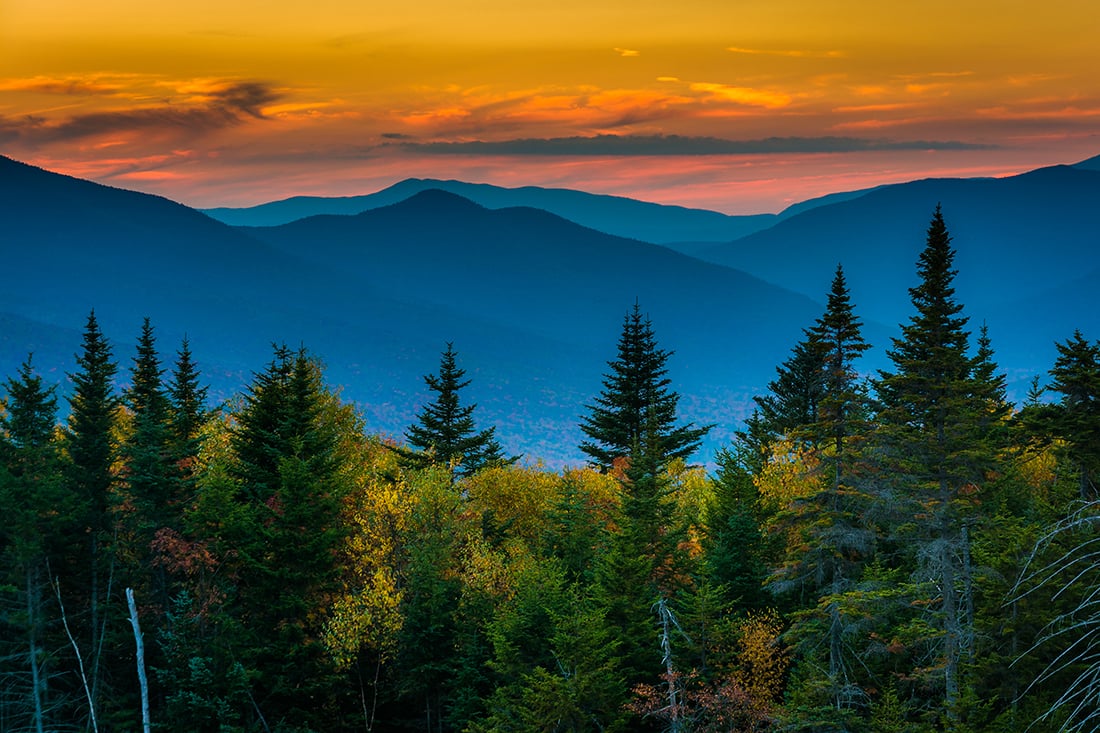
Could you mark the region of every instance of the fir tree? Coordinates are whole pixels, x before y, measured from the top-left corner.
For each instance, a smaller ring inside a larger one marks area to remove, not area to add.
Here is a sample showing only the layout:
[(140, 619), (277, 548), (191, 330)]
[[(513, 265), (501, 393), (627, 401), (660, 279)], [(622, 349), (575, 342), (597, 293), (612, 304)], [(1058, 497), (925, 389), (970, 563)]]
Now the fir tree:
[(819, 422), (821, 406), (825, 391), (825, 352), (815, 335), (807, 330), (804, 339), (794, 346), (790, 356), (776, 368), (777, 377), (767, 385), (767, 394), (755, 398), (761, 422), (766, 431), (766, 443), (770, 444), (780, 437), (802, 440), (812, 443), (816, 442), (813, 435), (807, 428)]
[(958, 721), (961, 670), (973, 655), (973, 580), (969, 531), (986, 472), (993, 464), (996, 453), (982, 427), (989, 405), (990, 381), (975, 379), (975, 365), (992, 365), (992, 354), (983, 354), (978, 362), (968, 355), (969, 335), (962, 307), (955, 298), (953, 261), (955, 254), (939, 205), (927, 231), (927, 243), (918, 260), (919, 285), (909, 289), (916, 312), (888, 353), (896, 371), (881, 372), (877, 387), (882, 409), (879, 415), (878, 442), (895, 494), (908, 509), (900, 524), (898, 537), (915, 555), (917, 570), (914, 576), (914, 607), (935, 607), (934, 622), (939, 632), (926, 640), (943, 660), (943, 712), (950, 721)]
[(127, 459), (127, 479), (132, 500), (139, 514), (139, 536), (147, 547), (155, 528), (164, 525), (173, 487), (171, 460), (168, 452), (169, 432), (168, 423), (170, 406), (162, 383), (163, 370), (155, 347), (155, 335), (147, 317), (143, 324), (131, 373), (131, 385), (123, 397), (133, 413), (133, 430), (123, 449)]
[(0, 720), (9, 728), (42, 731), (62, 725), (57, 716), (58, 703), (64, 700), (58, 688), (55, 648), (59, 641), (51, 632), (49, 559), (65, 553), (67, 538), (74, 537), (77, 524), (71, 495), (64, 488), (59, 469), (60, 459), (54, 433), (57, 404), (54, 387), (45, 388), (28, 358), (20, 368), (18, 378), (5, 381), (7, 395), (0, 413), (0, 544), (0, 659), (6, 660), (0, 675)]
[(1080, 498), (1092, 500), (1098, 497), (1097, 479), (1100, 474), (1100, 344), (1089, 342), (1076, 330), (1071, 338), (1056, 345), (1058, 356), (1050, 373), (1053, 379), (1049, 389), (1061, 396), (1059, 403), (1040, 411), (1041, 421), (1047, 431), (1064, 441), (1069, 458), (1077, 468)]
[(649, 318), (643, 317), (637, 302), (632, 311), (625, 316), (616, 359), (607, 363), (612, 371), (604, 376), (603, 389), (592, 405), (588, 405), (589, 414), (583, 418), (580, 428), (590, 439), (579, 446), (590, 459), (591, 464), (605, 471), (610, 470), (617, 459), (630, 459), (645, 454), (655, 460), (658, 472), (676, 457), (687, 460), (699, 446), (711, 426), (697, 428), (692, 424), (676, 426), (679, 395), (669, 389), (666, 364), (671, 352), (659, 348)]
[(848, 461), (847, 442), (854, 435), (866, 432), (868, 407), (866, 396), (861, 388), (855, 363), (870, 346), (862, 337), (862, 324), (854, 312), (842, 267), (838, 265), (827, 301), (826, 310), (809, 331), (821, 356), (822, 376), (818, 414), (812, 428), (818, 439), (832, 447), (832, 455), (828, 458), (834, 463), (833, 488), (838, 491), (841, 485), (844, 465)]
[(415, 451), (402, 451), (401, 456), (406, 465), (419, 468), (434, 464), (448, 467), (453, 477), (466, 477), (487, 466), (508, 464), (516, 461), (517, 457), (506, 458), (495, 436), (495, 426), (478, 432), (472, 415), (477, 404), (463, 405), (460, 396), (461, 390), (470, 385), (470, 380), (464, 380), (465, 370), (457, 366), (453, 344), (449, 342), (441, 358), (439, 373), (426, 375), (424, 380), (430, 391), (436, 393), (433, 401), (423, 407), (417, 417), (417, 422), (408, 428), (404, 436)]
[(91, 706), (97, 706), (100, 699), (109, 699), (99, 682), (104, 669), (99, 656), (111, 619), (106, 619), (108, 594), (113, 580), (111, 507), (116, 482), (113, 467), (118, 450), (113, 434), (120, 402), (113, 392), (113, 380), (117, 371), (110, 346), (100, 328), (93, 311), (88, 317), (83, 337), (81, 353), (77, 355), (77, 372), (70, 376), (74, 386), (71, 396), (66, 448), (69, 460), (67, 473), (68, 485), (81, 505), (87, 549), (82, 557), (70, 558), (64, 565), (73, 576), (64, 586), (76, 588), (76, 602), (66, 605), (87, 608), (86, 626), (78, 641), (88, 653), (89, 685), (94, 692)]

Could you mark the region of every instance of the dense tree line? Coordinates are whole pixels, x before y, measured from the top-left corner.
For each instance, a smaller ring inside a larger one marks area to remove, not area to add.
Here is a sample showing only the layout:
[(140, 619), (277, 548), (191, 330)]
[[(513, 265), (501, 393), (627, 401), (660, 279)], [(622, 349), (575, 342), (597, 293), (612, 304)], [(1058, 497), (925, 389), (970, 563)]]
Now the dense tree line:
[[(982, 731), (1095, 729), (1100, 703), (1096, 562), (1100, 460), (1100, 345), (1077, 333), (1058, 345), (1058, 359), (1022, 406), (1010, 405), (988, 330), (974, 337), (954, 290), (954, 248), (942, 213), (936, 208), (910, 293), (914, 313), (888, 349), (890, 368), (869, 376), (859, 366), (868, 345), (841, 266), (835, 271), (822, 316), (807, 327), (712, 474), (689, 463), (710, 426), (684, 424), (653, 325), (637, 304), (628, 312), (602, 387), (580, 419), (588, 465), (555, 472), (504, 454), (492, 426), (478, 426), (456, 350), (448, 343), (419, 414), (400, 445), (369, 435), (354, 408), (338, 399), (311, 353), (278, 346), (243, 394), (211, 407), (186, 339), (166, 367), (147, 319), (125, 368), (90, 314), (64, 410), (30, 358), (3, 383), (0, 453), (0, 730), (138, 730), (146, 697), (153, 729), (206, 731), (420, 730), (425, 731)], [(135, 597), (146, 651), (139, 659), (125, 593)]]

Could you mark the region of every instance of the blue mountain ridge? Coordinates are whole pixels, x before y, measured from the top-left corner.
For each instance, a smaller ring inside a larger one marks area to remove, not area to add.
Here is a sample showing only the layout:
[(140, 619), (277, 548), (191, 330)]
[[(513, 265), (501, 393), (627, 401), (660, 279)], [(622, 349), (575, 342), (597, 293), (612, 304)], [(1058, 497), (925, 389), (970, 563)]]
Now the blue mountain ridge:
[[(271, 357), (271, 343), (304, 344), (326, 361), (328, 379), (361, 407), (370, 430), (398, 437), (427, 395), (420, 376), (435, 370), (445, 342), (453, 341), (473, 383), (470, 394), (484, 423), (496, 424), (506, 450), (555, 463), (579, 461), (577, 420), (598, 391), (625, 314), (637, 299), (651, 316), (662, 346), (676, 350), (669, 367), (686, 419), (719, 425), (701, 459), (725, 442), (802, 328), (821, 312), (819, 303), (732, 270), (696, 260), (655, 245), (609, 236), (535, 209), (489, 210), (446, 192), (427, 192), (391, 206), (350, 217), (316, 217), (269, 229), (234, 229), (170, 201), (54, 174), (0, 157), (0, 215), (4, 219), (3, 249), (18, 274), (0, 295), (1, 374), (12, 374), (42, 333), (55, 344), (34, 358), (37, 366), (59, 377), (74, 364), (45, 363), (63, 349), (63, 336), (80, 332), (89, 309), (95, 308), (125, 373), (143, 316), (152, 318), (166, 362), (186, 332), (204, 375), (221, 398), (239, 390)], [(80, 347), (76, 338), (67, 346), (70, 356)]]
[(712, 211), (644, 202), (619, 196), (601, 195), (566, 189), (534, 187), (509, 188), (451, 180), (407, 179), (375, 193), (346, 197), (322, 197), (300, 196), (244, 208), (216, 208), (202, 210), (210, 216), (225, 223), (237, 226), (276, 226), (316, 215), (352, 215), (400, 202), (422, 191), (441, 190), (456, 194), (490, 209), (525, 207), (541, 209), (587, 227), (613, 235), (637, 239), (682, 250), (681, 242), (719, 242), (731, 240), (770, 226), (778, 217), (770, 214), (731, 216)]

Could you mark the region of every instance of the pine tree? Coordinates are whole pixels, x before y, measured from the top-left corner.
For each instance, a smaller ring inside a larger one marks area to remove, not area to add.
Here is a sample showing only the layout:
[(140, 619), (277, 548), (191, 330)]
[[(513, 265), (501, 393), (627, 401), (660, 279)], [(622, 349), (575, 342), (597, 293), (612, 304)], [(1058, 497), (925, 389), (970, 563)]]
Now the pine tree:
[(254, 379), (231, 440), (236, 459), (231, 472), (238, 482), (237, 504), (216, 541), (227, 545), (227, 562), (237, 579), (236, 595), (231, 611), (235, 621), (225, 629), (230, 647), (253, 681), (252, 694), (260, 714), (318, 730), (331, 710), (335, 667), (321, 643), (326, 608), (338, 589), (337, 555), (346, 531), (339, 517), (346, 486), (337, 451), (338, 440), (336, 399), (325, 389), (320, 368), (302, 348), (295, 353), (279, 346), (269, 367)]
[(0, 542), (0, 656), (5, 661), (0, 678), (0, 719), (9, 728), (42, 731), (62, 724), (56, 709), (63, 700), (56, 681), (55, 655), (50, 652), (58, 641), (52, 633), (49, 559), (65, 553), (66, 539), (74, 536), (77, 523), (71, 494), (65, 491), (60, 474), (60, 458), (54, 432), (57, 404), (54, 387), (45, 388), (28, 358), (21, 366), (18, 377), (6, 380), (5, 410), (0, 410)]
[(591, 464), (605, 471), (610, 470), (617, 459), (632, 459), (647, 454), (655, 461), (658, 472), (676, 457), (687, 460), (699, 446), (711, 426), (697, 428), (692, 424), (676, 426), (679, 394), (669, 390), (670, 382), (665, 364), (672, 353), (658, 347), (650, 319), (643, 316), (637, 303), (625, 317), (616, 360), (608, 362), (612, 372), (604, 376), (603, 388), (579, 427), (590, 439), (579, 446), (590, 459)]
[(165, 388), (168, 399), (169, 417), (168, 455), (172, 466), (173, 487), (171, 493), (171, 500), (181, 505), (195, 494), (195, 462), (201, 446), (200, 430), (208, 415), (205, 407), (207, 388), (200, 384), (199, 372), (192, 358), (188, 339), (184, 337), (169, 381)]
[(1088, 342), (1078, 330), (1071, 338), (1056, 345), (1058, 356), (1050, 373), (1053, 379), (1050, 390), (1061, 395), (1060, 403), (1040, 412), (1046, 417), (1042, 421), (1049, 432), (1065, 442), (1069, 458), (1077, 468), (1080, 497), (1091, 501), (1098, 497), (1097, 481), (1100, 476), (1100, 344)]
[(133, 415), (133, 430), (123, 449), (127, 462), (127, 479), (131, 498), (138, 514), (138, 537), (146, 548), (156, 527), (167, 525), (167, 509), (172, 497), (173, 471), (168, 449), (169, 435), (169, 405), (162, 382), (163, 371), (155, 345), (155, 334), (147, 317), (143, 324), (131, 373), (131, 385), (123, 396)]
[(990, 401), (990, 381), (975, 379), (975, 366), (992, 364), (991, 354), (983, 354), (978, 361), (968, 356), (969, 332), (953, 287), (955, 250), (938, 205), (927, 231), (927, 242), (918, 262), (919, 285), (909, 289), (916, 312), (888, 353), (896, 371), (881, 372), (877, 387), (882, 409), (879, 415), (878, 445), (893, 483), (894, 499), (906, 502), (908, 518), (898, 526), (905, 535), (896, 537), (915, 554), (916, 566), (914, 607), (934, 608), (933, 623), (938, 633), (926, 640), (943, 660), (943, 712), (951, 722), (958, 720), (961, 667), (973, 656), (973, 578), (969, 530), (976, 519), (974, 510), (987, 472), (997, 456), (982, 427)]
[(781, 437), (801, 440), (814, 444), (816, 438), (807, 428), (819, 422), (822, 402), (825, 395), (825, 352), (814, 333), (806, 330), (805, 337), (794, 346), (790, 356), (776, 368), (777, 377), (767, 385), (767, 394), (755, 397), (760, 419), (766, 430), (768, 445)]
[(831, 444), (832, 454), (829, 458), (834, 464), (833, 487), (838, 491), (842, 483), (844, 466), (848, 460), (847, 445), (849, 438), (865, 432), (868, 408), (866, 396), (861, 388), (855, 363), (870, 346), (862, 337), (862, 324), (854, 312), (842, 267), (838, 265), (827, 301), (826, 311), (809, 331), (822, 359), (821, 396), (819, 403), (817, 419), (812, 425), (812, 429), (822, 443)]
[(415, 451), (401, 451), (404, 464), (417, 468), (433, 465), (448, 466), (453, 478), (468, 476), (487, 466), (513, 464), (519, 457), (506, 458), (495, 436), (495, 426), (478, 432), (473, 417), (476, 404), (462, 405), (460, 391), (470, 384), (470, 380), (464, 380), (465, 370), (457, 366), (453, 344), (448, 342), (441, 358), (439, 373), (426, 375), (424, 380), (430, 391), (435, 393), (435, 399), (423, 407), (417, 417), (417, 422), (409, 427), (404, 435)]
[(117, 372), (110, 346), (100, 328), (93, 311), (88, 317), (83, 337), (82, 351), (77, 357), (78, 371), (70, 376), (74, 386), (71, 398), (66, 444), (69, 461), (67, 473), (68, 484), (82, 508), (84, 533), (87, 539), (87, 548), (83, 557), (71, 558), (65, 570), (73, 576), (65, 581), (65, 587), (75, 587), (77, 603), (66, 604), (73, 608), (87, 608), (88, 614), (79, 642), (87, 653), (91, 689), (95, 692), (91, 705), (97, 705), (100, 699), (108, 699), (99, 683), (103, 668), (99, 655), (109, 626), (119, 618), (107, 618), (107, 602), (113, 579), (111, 506), (116, 482), (113, 466), (118, 450), (113, 434), (120, 402), (113, 392), (113, 380)]

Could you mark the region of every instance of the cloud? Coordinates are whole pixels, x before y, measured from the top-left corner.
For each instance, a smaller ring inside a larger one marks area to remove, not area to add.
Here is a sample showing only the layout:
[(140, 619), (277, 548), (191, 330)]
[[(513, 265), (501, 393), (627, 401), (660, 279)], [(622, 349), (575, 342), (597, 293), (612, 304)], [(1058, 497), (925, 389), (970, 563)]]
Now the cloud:
[(616, 47), (613, 50), (618, 53), (623, 57), (636, 57), (640, 56), (640, 52), (636, 50)]
[(441, 142), (429, 143), (407, 143), (401, 146), (411, 152), (452, 155), (607, 156), (663, 156), (668, 155), (691, 156), (812, 153), (838, 153), (872, 151), (929, 150), (984, 150), (991, 146), (954, 141), (898, 141), (843, 137), (774, 137), (756, 140), (740, 141), (709, 137), (695, 137), (672, 135), (597, 135), (556, 138), (535, 138), (494, 141)]
[(263, 81), (225, 82), (208, 87), (188, 105), (166, 105), (130, 108), (80, 114), (56, 121), (48, 121), (39, 117), (8, 118), (0, 120), (0, 139), (36, 144), (62, 142), (109, 134), (141, 133), (145, 134), (166, 133), (190, 137), (241, 124), (248, 119), (265, 119), (263, 107), (281, 98), (280, 94)]
[(729, 47), (725, 50), (734, 53), (748, 55), (760, 55), (777, 56), (797, 58), (841, 58), (845, 56), (844, 52), (832, 50), (828, 51), (782, 50), (759, 49), (739, 47)]
[(692, 91), (704, 93), (717, 100), (748, 106), (760, 107), (772, 109), (788, 106), (793, 98), (788, 94), (755, 88), (735, 86), (713, 83), (696, 82), (688, 85)]
[(91, 78), (75, 77), (65, 77), (59, 78), (39, 76), (30, 78), (21, 78), (0, 80), (0, 91), (66, 95), (98, 95), (113, 94), (121, 89), (120, 85), (108, 83)]

